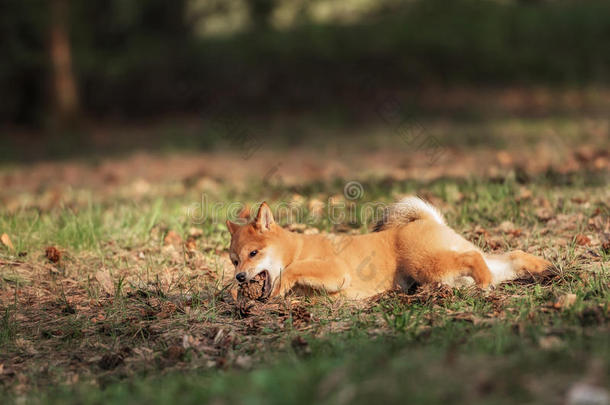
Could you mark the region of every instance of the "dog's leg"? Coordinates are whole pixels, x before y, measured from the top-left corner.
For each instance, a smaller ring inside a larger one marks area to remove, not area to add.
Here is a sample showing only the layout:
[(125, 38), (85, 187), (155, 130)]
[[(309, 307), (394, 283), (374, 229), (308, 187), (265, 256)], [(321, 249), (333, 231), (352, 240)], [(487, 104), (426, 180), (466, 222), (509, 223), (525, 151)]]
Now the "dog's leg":
[(506, 254), (496, 255), (485, 254), (485, 261), (492, 273), (493, 277), (493, 283), (498, 284), (504, 281), (511, 280), (529, 275), (542, 273), (552, 268), (552, 264), (546, 260), (541, 258), (524, 252), (520, 250), (517, 250)]
[(468, 251), (470, 252), (461, 253), (456, 256), (456, 263), (459, 269), (461, 267), (466, 269), (465, 275), (468, 275), (472, 277), (477, 285), (482, 288), (486, 288), (492, 283), (492, 275), (480, 252), (476, 251)]
[(464, 276), (468, 276), (473, 278), (477, 286), (483, 288), (487, 288), (492, 282), (492, 274), (480, 252), (474, 250), (465, 252), (446, 251), (438, 252), (428, 261), (429, 265), (428, 269), (419, 271), (413, 275), (417, 282), (442, 282), (450, 285), (454, 285), (456, 279)]
[(287, 267), (278, 278), (274, 284), (271, 297), (284, 295), (297, 284), (303, 286), (310, 287), (314, 289), (321, 290), (331, 293), (337, 292), (348, 286), (350, 281), (347, 273), (341, 264), (335, 261), (315, 260), (306, 260), (294, 263)]
[(544, 259), (528, 253), (526, 253), (520, 250), (516, 250), (508, 253), (508, 256), (516, 273), (517, 276), (524, 276), (530, 274), (535, 274), (542, 273), (552, 268), (552, 264), (548, 261)]

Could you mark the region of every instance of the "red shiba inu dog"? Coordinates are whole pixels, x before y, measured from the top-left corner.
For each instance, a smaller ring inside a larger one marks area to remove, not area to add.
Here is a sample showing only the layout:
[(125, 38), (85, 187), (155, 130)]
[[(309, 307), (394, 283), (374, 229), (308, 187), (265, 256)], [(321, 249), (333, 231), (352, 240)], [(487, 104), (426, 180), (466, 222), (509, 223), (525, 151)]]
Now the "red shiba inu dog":
[[(474, 282), (478, 287), (484, 288), (529, 274), (541, 273), (551, 267), (551, 262), (519, 250), (499, 255), (487, 254), (458, 234), (447, 225), (441, 213), (433, 206), (417, 197), (408, 197), (387, 208), (373, 233), (352, 236), (308, 235), (293, 233), (276, 224), (270, 208), (263, 201), (253, 222), (241, 225), (227, 220), (227, 225), (231, 234), (230, 257), (235, 267), (235, 276), (238, 282), (245, 282), (262, 272), (266, 272), (263, 294), (264, 298), (283, 295), (296, 286), (308, 287), (354, 299), (360, 299), (369, 297), (410, 281), (421, 283), (440, 282), (451, 286), (462, 285)], [(246, 209), (239, 217), (249, 218), (249, 213)]]

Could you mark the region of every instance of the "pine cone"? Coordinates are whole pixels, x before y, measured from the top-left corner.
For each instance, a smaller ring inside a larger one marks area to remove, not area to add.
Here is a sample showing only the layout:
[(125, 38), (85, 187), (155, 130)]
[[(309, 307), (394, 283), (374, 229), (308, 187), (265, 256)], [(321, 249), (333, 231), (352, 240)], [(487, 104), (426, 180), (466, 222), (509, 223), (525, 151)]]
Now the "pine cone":
[(238, 296), (238, 300), (243, 299), (256, 300), (262, 298), (264, 290), (264, 286), (266, 278), (266, 272), (261, 272), (250, 280), (250, 281), (239, 284)]

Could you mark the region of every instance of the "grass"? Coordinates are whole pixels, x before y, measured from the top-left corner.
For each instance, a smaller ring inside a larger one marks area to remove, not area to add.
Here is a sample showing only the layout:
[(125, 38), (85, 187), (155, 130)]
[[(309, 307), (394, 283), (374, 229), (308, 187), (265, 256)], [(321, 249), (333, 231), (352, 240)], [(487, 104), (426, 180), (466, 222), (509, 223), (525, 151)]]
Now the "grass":
[[(66, 400), (105, 403), (167, 403), (173, 399), (185, 403), (212, 401), (247, 403), (368, 403), (372, 400), (393, 402), (436, 403), (456, 402), (461, 403), (478, 400), (488, 403), (513, 403), (517, 401), (544, 403), (558, 402), (564, 392), (557, 392), (556, 384), (570, 382), (586, 374), (590, 356), (581, 354), (588, 349), (579, 346), (569, 350), (541, 351), (525, 337), (501, 338), (510, 331), (500, 328), (484, 333), (474, 328), (458, 326), (456, 334), (479, 334), (470, 344), (480, 344), (485, 348), (475, 350), (447, 340), (450, 335), (443, 333), (417, 342), (403, 337), (377, 339), (373, 342), (351, 337), (341, 344), (328, 343), (322, 347), (312, 347), (319, 355), (304, 359), (295, 352), (280, 364), (251, 372), (210, 373), (191, 375), (176, 375), (154, 380), (158, 385), (145, 380), (113, 385), (103, 393), (90, 390), (62, 391), (51, 398), (59, 404)], [(527, 385), (534, 385), (548, 392), (550, 396), (541, 398), (533, 396)], [(488, 338), (498, 338), (502, 343), (488, 350)], [(604, 345), (603, 336), (596, 336), (591, 342)]]
[[(407, 292), (393, 291), (360, 304), (331, 300), (322, 294), (311, 297), (294, 296), (262, 305), (245, 318), (234, 307), (228, 284), (232, 271), (227, 255), (229, 236), (223, 224), (229, 208), (218, 209), (218, 221), (194, 222), (187, 209), (201, 200), (202, 189), (188, 183), (178, 191), (174, 182), (158, 182), (139, 189), (132, 184), (115, 186), (109, 191), (98, 188), (68, 189), (55, 198), (48, 188), (3, 195), (7, 208), (0, 210), (0, 232), (9, 234), (15, 250), (0, 245), (0, 401), (35, 403), (245, 403), (368, 403), (372, 401), (429, 403), (560, 403), (578, 381), (607, 388), (610, 384), (609, 298), (608, 251), (603, 245), (610, 215), (607, 173), (582, 170), (568, 173), (549, 171), (522, 177), (517, 170), (505, 177), (441, 178), (429, 181), (387, 181), (372, 177), (359, 179), (365, 195), (354, 204), (342, 196), (346, 179), (309, 179), (296, 186), (252, 181), (241, 191), (228, 185), (203, 189), (209, 204), (231, 201), (255, 202), (264, 195), (275, 209), (291, 198), (307, 218), (318, 218), (309, 210), (311, 200), (325, 201), (332, 196), (358, 215), (367, 202), (389, 202), (406, 193), (420, 193), (442, 208), (454, 228), (488, 251), (521, 249), (546, 256), (556, 265), (556, 274), (536, 282), (528, 280), (502, 285), (491, 291), (425, 286)], [(366, 232), (370, 224), (359, 215), (334, 225), (324, 216), (306, 223), (305, 230), (325, 232)], [(53, 263), (44, 255), (47, 246), (58, 247), (62, 259)]]

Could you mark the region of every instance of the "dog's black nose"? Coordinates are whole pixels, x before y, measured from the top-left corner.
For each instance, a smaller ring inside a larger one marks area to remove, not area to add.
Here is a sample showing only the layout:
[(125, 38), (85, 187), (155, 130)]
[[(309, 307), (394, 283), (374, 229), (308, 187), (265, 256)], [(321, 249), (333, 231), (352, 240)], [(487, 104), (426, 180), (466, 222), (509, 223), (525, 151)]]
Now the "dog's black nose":
[(246, 274), (245, 272), (241, 272), (236, 275), (237, 282), (244, 282), (246, 279)]

